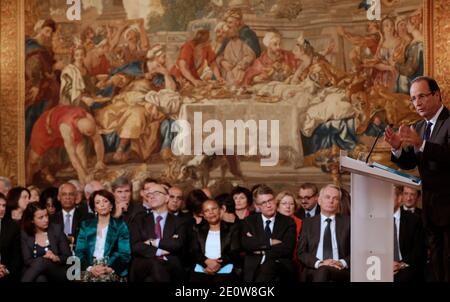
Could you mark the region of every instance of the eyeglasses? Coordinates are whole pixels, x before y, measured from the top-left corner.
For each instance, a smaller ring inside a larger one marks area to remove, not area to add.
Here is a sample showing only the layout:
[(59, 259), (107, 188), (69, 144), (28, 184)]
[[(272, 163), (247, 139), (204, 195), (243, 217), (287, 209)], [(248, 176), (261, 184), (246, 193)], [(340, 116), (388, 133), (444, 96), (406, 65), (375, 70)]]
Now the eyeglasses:
[(267, 206), (270, 202), (272, 205), (275, 201), (275, 200), (273, 197), (272, 199), (264, 201), (260, 203), (256, 203), (257, 205), (262, 206)]
[(314, 196), (315, 198), (315, 195), (307, 196), (302, 196), (298, 195), (297, 198), (299, 201), (303, 201), (304, 200), (306, 201), (312, 199)]
[(182, 200), (182, 196), (169, 195), (170, 198), (173, 199), (178, 200)]
[(144, 191), (144, 193), (148, 196), (156, 196), (157, 194), (166, 195), (167, 195), (166, 193), (159, 191)]
[(419, 100), (422, 100), (426, 98), (431, 95), (434, 95), (434, 92), (431, 92), (427, 94), (420, 94), (417, 96), (411, 98), (410, 101), (410, 102), (415, 103)]

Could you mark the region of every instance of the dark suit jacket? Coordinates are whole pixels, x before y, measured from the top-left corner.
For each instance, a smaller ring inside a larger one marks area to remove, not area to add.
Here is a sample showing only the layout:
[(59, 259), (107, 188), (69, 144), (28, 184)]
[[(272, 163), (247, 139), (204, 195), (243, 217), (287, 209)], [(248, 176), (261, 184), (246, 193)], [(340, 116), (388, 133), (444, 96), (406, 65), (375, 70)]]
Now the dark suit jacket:
[[(240, 235), (238, 226), (236, 224), (232, 224), (225, 222), (221, 222), (220, 227), (221, 255), (221, 259), (224, 261), (221, 263), (222, 267), (230, 263), (231, 263), (235, 266), (239, 256), (240, 248)], [(208, 258), (205, 257), (205, 246), (209, 230), (210, 229), (209, 224), (205, 223), (194, 227), (193, 234), (193, 239), (191, 245), (191, 253), (194, 258), (196, 262), (206, 268), (204, 261)]]
[[(126, 276), (128, 272), (128, 268), (131, 257), (131, 252), (128, 227), (124, 221), (115, 218), (111, 218), (109, 224), (105, 243), (104, 256), (109, 257), (108, 264), (119, 276)], [(76, 256), (80, 258), (81, 264), (81, 269), (85, 270), (93, 264), (93, 256), (96, 244), (98, 219), (96, 218), (81, 222), (81, 226), (77, 241), (75, 252)]]
[[(299, 208), (295, 213), (294, 215), (303, 220), (304, 218), (305, 220), (305, 215), (306, 215), (305, 211), (303, 207), (299, 207)], [(314, 217), (315, 216), (320, 215), (320, 207), (317, 203), (317, 207), (315, 213)]]
[(5, 277), (12, 281), (17, 281), (20, 279), (22, 263), (20, 240), (20, 229), (18, 224), (14, 221), (10, 219), (2, 219), (1, 223), (0, 238), (0, 244), (1, 264), (5, 265), (11, 275)]
[(424, 268), (426, 260), (426, 247), (425, 236), (421, 218), (415, 214), (409, 212), (402, 209), (400, 217), (400, 223), (399, 244), (403, 262), (408, 263), (412, 267), (421, 272)]
[(282, 243), (277, 245), (271, 246), (269, 241), (267, 241), (262, 218), (262, 214), (251, 215), (245, 218), (241, 226), (241, 241), (242, 247), (247, 253), (244, 260), (244, 281), (254, 281), (255, 273), (262, 260), (263, 255), (254, 253), (257, 251), (265, 251), (266, 261), (274, 261), (283, 264), (287, 267), (294, 267), (293, 260), (293, 254), (296, 243), (296, 226), (293, 219), (284, 215), (277, 213), (275, 217), (275, 221), (271, 238), (280, 240)]
[[(391, 160), (397, 164), (400, 168), (408, 170), (416, 168), (417, 166), (422, 180), (422, 194), (424, 216), (426, 224), (431, 223), (436, 226), (450, 226), (450, 119), (450, 115), (448, 110), (445, 106), (439, 116), (430, 138), (426, 143), (423, 152), (416, 152), (413, 147), (404, 148), (399, 159), (392, 155)], [(415, 124), (414, 128), (422, 138), (426, 128), (426, 121), (423, 120)]]
[[(157, 248), (146, 244), (144, 242), (150, 239), (155, 239), (154, 226), (155, 225), (153, 213), (146, 214), (142, 213), (135, 217), (130, 225), (131, 248), (133, 256), (136, 257), (151, 258), (156, 257)], [(159, 243), (159, 248), (170, 252), (170, 255), (166, 256), (169, 261), (178, 262), (181, 267), (179, 256), (184, 246), (185, 240), (185, 229), (179, 218), (169, 213), (168, 213), (166, 222), (162, 231), (163, 235)]]
[[(85, 220), (88, 218), (87, 217), (83, 215), (83, 210), (80, 208), (76, 208), (75, 210), (73, 219), (72, 224), (72, 230), (71, 235), (76, 239), (78, 235), (79, 230), (81, 221)], [(61, 230), (64, 234), (64, 222), (63, 211), (61, 210), (56, 213), (50, 217), (50, 223), (53, 224), (57, 225)]]
[[(301, 229), (297, 251), (297, 256), (302, 265), (307, 268), (314, 269), (314, 266), (318, 259), (316, 255), (320, 239), (321, 229), (321, 216), (319, 215), (311, 218), (303, 220), (302, 228)], [(349, 267), (350, 265), (350, 217), (336, 214), (336, 237), (338, 248), (339, 259), (344, 259)]]
[[(61, 230), (59, 226), (50, 224), (47, 233), (51, 251), (60, 258), (62, 264), (65, 264), (68, 257), (72, 256), (72, 254), (67, 240), (65, 234)], [(33, 258), (33, 253), (35, 241), (35, 236), (30, 236), (22, 230), (21, 235), (22, 251), (22, 255), (24, 262), (25, 266), (30, 266), (36, 258)]]

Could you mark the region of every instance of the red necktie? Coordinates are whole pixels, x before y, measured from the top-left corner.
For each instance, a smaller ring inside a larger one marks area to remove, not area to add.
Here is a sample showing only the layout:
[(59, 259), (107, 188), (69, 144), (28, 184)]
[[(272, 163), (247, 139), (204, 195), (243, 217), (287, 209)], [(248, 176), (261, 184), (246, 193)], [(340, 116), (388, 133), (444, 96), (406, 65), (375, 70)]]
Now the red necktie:
[(162, 231), (161, 227), (160, 222), (163, 218), (162, 216), (158, 215), (156, 218), (155, 229), (155, 233), (156, 239), (161, 239), (162, 237)]

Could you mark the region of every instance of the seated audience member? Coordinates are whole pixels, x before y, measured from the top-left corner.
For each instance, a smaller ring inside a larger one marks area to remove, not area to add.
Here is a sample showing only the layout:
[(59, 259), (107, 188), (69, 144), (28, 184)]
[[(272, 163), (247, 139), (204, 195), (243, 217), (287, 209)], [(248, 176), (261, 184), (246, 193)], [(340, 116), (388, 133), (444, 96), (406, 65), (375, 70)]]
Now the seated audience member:
[(29, 190), (30, 194), (29, 202), (39, 202), (39, 198), (41, 193), (39, 188), (33, 185), (29, 186), (26, 188)]
[(121, 277), (126, 277), (130, 260), (131, 253), (128, 228), (125, 222), (110, 215), (114, 212), (115, 199), (113, 194), (105, 190), (99, 190), (91, 194), (89, 204), (96, 214), (96, 218), (83, 221), (79, 232), (75, 251), (75, 255), (80, 258), (82, 271), (84, 271), (84, 281), (119, 281)]
[(184, 272), (180, 257), (182, 251), (185, 245), (185, 229), (184, 224), (179, 218), (168, 212), (167, 206), (168, 200), (168, 192), (164, 186), (159, 184), (151, 184), (142, 193), (145, 202), (151, 206), (151, 213), (142, 213), (135, 217), (130, 225), (131, 244), (133, 259), (130, 274), (130, 281), (160, 282), (181, 281), (184, 277)]
[(26, 208), (29, 203), (30, 199), (30, 194), (29, 190), (23, 187), (15, 187), (10, 189), (7, 196), (6, 215), (7, 218), (12, 218), (15, 222), (20, 222), (22, 218), (22, 214)]
[(60, 185), (58, 191), (58, 199), (61, 204), (62, 210), (55, 213), (54, 215), (50, 216), (50, 222), (54, 224), (60, 228), (62, 232), (66, 235), (69, 242), (72, 248), (76, 241), (81, 221), (85, 220), (87, 218), (80, 207), (76, 208), (75, 200), (76, 198), (76, 189), (74, 185), (70, 183), (65, 183)]
[(173, 186), (168, 189), (169, 194), (168, 209), (169, 212), (176, 216), (186, 216), (189, 214), (182, 212), (183, 206), (184, 208), (183, 192), (180, 187)]
[(316, 216), (320, 214), (320, 205), (318, 205), (318, 189), (316, 185), (311, 183), (305, 183), (300, 186), (298, 193), (297, 199), (300, 205), (299, 209), (297, 210), (295, 214), (298, 218), (302, 219)]
[(85, 202), (84, 201), (84, 191), (80, 183), (77, 179), (72, 179), (67, 182), (70, 183), (74, 185), (76, 189), (76, 196), (75, 201), (76, 207), (83, 206), (87, 203)]
[(62, 209), (60, 202), (58, 200), (58, 188), (54, 187), (50, 187), (42, 191), (40, 198), (40, 202), (42, 206), (45, 206), (48, 212), (49, 216), (51, 216)]
[(241, 242), (243, 250), (247, 253), (244, 260), (243, 275), (245, 282), (254, 282), (295, 281), (295, 266), (293, 262), (293, 254), (296, 240), (295, 223), (293, 219), (284, 215), (277, 213), (276, 206), (273, 190), (265, 185), (262, 185), (255, 190), (255, 205), (260, 209), (260, 213), (248, 216), (242, 223)]
[(417, 207), (417, 204), (419, 199), (421, 195), (421, 191), (413, 188), (408, 187), (404, 186), (406, 187), (403, 187), (402, 198), (403, 206), (403, 210), (416, 214), (420, 217), (421, 217), (422, 213), (422, 209)]
[(59, 282), (66, 281), (66, 261), (72, 254), (68, 243), (64, 234), (60, 228), (55, 225), (49, 224), (47, 209), (39, 203), (30, 203), (27, 207), (23, 214), (22, 224), (21, 241), (22, 256), (24, 261), (25, 269), (22, 275), (22, 282), (43, 282), (54, 281)]
[(2, 176), (0, 176), (0, 193), (4, 194), (6, 197), (11, 187), (11, 180), (9, 178)]
[(231, 194), (225, 193), (224, 193), (215, 197), (215, 199), (219, 204), (221, 208), (221, 220), (229, 223), (234, 223), (238, 221), (237, 217), (235, 214), (235, 204)]
[(294, 196), (291, 192), (287, 191), (281, 191), (276, 197), (277, 206), (277, 210), (279, 213), (292, 218), (296, 225), (296, 247), (294, 251), (294, 258), (297, 262), (296, 249), (298, 245), (298, 240), (300, 233), (302, 224), (302, 220), (294, 215), (296, 210), (297, 206)]
[(202, 203), (202, 213), (206, 223), (194, 227), (193, 238), (191, 245), (191, 252), (196, 264), (193, 272), (192, 272), (190, 281), (195, 282), (217, 282), (232, 281), (235, 277), (233, 273), (234, 265), (238, 259), (240, 248), (240, 234), (238, 226), (222, 221), (221, 220), (221, 209), (217, 201), (213, 200), (208, 200)]
[(252, 214), (251, 207), (252, 207), (253, 199), (251, 191), (246, 188), (238, 186), (234, 188), (233, 189), (231, 193), (231, 194), (235, 203), (235, 213), (239, 220), (242, 220)]
[[(85, 185), (84, 190), (84, 199), (78, 204), (76, 203), (78, 195), (78, 189), (77, 189), (75, 201), (76, 207), (80, 209), (83, 215), (83, 217), (88, 218), (93, 218), (93, 209), (90, 208), (89, 204), (90, 196), (93, 192), (104, 189), (104, 188), (103, 184), (98, 181), (94, 180), (92, 180)], [(75, 186), (74, 184), (75, 188), (78, 188)]]
[(131, 214), (135, 205), (132, 201), (132, 185), (128, 178), (122, 176), (118, 178), (112, 183), (111, 188), (114, 195), (115, 203), (115, 211), (113, 215), (114, 218), (121, 219), (127, 223), (128, 226), (131, 221)]
[(400, 187), (395, 193), (403, 197), (401, 198), (395, 198), (394, 205), (394, 262), (393, 266), (394, 270), (394, 282), (400, 282), (423, 281), (424, 271), (426, 259), (426, 248), (424, 231), (421, 218), (417, 215), (405, 210), (401, 206), (403, 200), (404, 203), (404, 188), (403, 193)]
[(20, 229), (17, 223), (8, 218), (5, 217), (6, 211), (6, 198), (4, 194), (0, 192), (0, 282), (11, 281), (20, 281), (21, 265), (22, 261), (20, 247)]
[(134, 209), (130, 209), (130, 221), (133, 221), (134, 218), (139, 215), (143, 213), (149, 214), (151, 211), (151, 206), (149, 202), (149, 199), (145, 197), (145, 191), (149, 190), (151, 186), (158, 183), (159, 182), (155, 179), (151, 178), (147, 178), (142, 182), (142, 187), (140, 191), (140, 195), (142, 199), (142, 201), (136, 204), (133, 208)]
[(194, 189), (187, 195), (186, 200), (186, 208), (192, 217), (194, 218), (192, 226), (196, 224), (198, 224), (202, 223), (202, 218), (201, 214), (202, 208), (202, 203), (210, 198), (205, 194), (203, 190), (198, 189)]
[(303, 220), (297, 252), (297, 256), (304, 268), (305, 281), (321, 282), (334, 281), (350, 281), (350, 274), (349, 270), (350, 260), (350, 221), (349, 217), (338, 214), (341, 194), (340, 188), (334, 185), (329, 184), (320, 190), (319, 198), (320, 214), (309, 219)]

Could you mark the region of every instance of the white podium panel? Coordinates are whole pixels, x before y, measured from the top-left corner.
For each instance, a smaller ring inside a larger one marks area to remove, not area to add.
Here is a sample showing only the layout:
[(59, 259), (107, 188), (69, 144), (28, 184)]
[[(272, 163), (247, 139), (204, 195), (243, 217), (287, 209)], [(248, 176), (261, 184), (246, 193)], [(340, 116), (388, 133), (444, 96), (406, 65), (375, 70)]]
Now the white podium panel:
[(351, 282), (393, 282), (393, 223), (394, 191), (392, 185), (380, 180), (356, 174), (352, 174), (351, 179), (351, 194), (352, 198), (351, 207)]
[(341, 154), (340, 161), (341, 169), (351, 172), (351, 262), (350, 269), (352, 282), (393, 282), (393, 229), (394, 191), (393, 184), (402, 185), (420, 189), (420, 181), (408, 175), (400, 173), (386, 167), (374, 167), (361, 161), (355, 160)]

